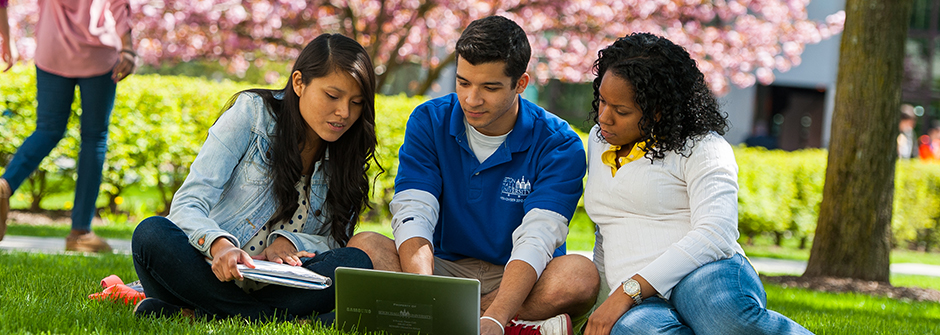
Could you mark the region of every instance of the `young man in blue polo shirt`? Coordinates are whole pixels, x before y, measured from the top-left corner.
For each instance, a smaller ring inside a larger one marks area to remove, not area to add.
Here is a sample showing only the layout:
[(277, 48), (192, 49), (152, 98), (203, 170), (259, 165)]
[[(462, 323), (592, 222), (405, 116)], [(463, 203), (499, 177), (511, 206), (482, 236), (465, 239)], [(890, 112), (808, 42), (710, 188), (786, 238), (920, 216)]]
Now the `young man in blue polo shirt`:
[[(474, 278), (481, 281), (481, 334), (501, 334), (514, 327), (534, 331), (539, 325), (541, 334), (572, 334), (570, 315), (583, 315), (593, 306), (599, 285), (599, 277), (592, 261), (580, 255), (565, 255), (564, 243), (568, 232), (567, 224), (574, 212), (582, 192), (582, 179), (586, 170), (584, 145), (566, 122), (519, 96), (529, 83), (529, 76), (525, 73), (530, 56), (530, 48), (524, 31), (512, 21), (503, 17), (493, 16), (471, 22), (457, 42), (457, 93), (428, 101), (417, 107), (408, 121), (404, 143), (401, 148), (395, 195), (391, 204), (394, 241), (376, 233), (360, 233), (349, 243), (366, 250), (377, 269)], [(535, 323), (519, 320), (543, 320)]]

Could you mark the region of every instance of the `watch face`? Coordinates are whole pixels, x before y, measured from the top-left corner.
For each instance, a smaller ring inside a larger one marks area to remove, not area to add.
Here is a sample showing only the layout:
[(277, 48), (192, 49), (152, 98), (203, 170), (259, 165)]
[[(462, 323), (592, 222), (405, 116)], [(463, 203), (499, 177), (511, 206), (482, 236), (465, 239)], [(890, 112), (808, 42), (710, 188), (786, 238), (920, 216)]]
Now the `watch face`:
[(639, 283), (635, 280), (628, 280), (623, 283), (624, 291), (629, 295), (635, 295), (639, 293), (640, 291), (640, 287)]

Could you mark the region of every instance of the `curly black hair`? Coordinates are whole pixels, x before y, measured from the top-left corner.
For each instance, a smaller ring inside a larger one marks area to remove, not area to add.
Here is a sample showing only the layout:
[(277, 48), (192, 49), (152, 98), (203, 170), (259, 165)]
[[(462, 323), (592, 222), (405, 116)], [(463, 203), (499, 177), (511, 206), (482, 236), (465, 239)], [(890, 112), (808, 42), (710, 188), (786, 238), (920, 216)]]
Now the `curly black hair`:
[(705, 83), (704, 76), (686, 50), (665, 38), (648, 33), (633, 33), (617, 40), (612, 44), (598, 52), (598, 57), (593, 66), (593, 72), (597, 76), (593, 83), (594, 95), (590, 117), (598, 125), (599, 90), (602, 79), (609, 72), (627, 81), (635, 91), (635, 102), (643, 113), (638, 125), (644, 136), (637, 142), (645, 142), (646, 156), (649, 160), (661, 159), (670, 151), (687, 156), (686, 147), (693, 144), (697, 137), (713, 131), (723, 135), (728, 127), (727, 115), (720, 111), (717, 100)]

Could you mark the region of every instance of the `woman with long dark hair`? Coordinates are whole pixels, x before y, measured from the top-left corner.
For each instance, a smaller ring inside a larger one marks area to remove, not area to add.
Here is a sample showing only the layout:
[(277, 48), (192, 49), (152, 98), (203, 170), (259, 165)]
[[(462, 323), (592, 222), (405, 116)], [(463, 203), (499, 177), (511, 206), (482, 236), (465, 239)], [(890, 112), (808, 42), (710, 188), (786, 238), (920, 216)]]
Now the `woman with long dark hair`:
[(619, 39), (601, 51), (594, 65), (595, 74), (592, 116), (596, 124), (589, 139), (588, 176), (584, 198), (586, 212), (597, 226), (594, 260), (609, 293), (589, 319), (585, 335), (630, 334), (805, 334), (807, 330), (779, 313), (766, 309), (766, 296), (759, 278), (737, 241), (737, 167), (731, 146), (721, 137), (727, 127), (727, 121), (696, 64), (685, 49), (664, 38), (646, 33), (635, 33)]
[(189, 175), (175, 195), (168, 217), (149, 217), (136, 228), (132, 242), (134, 263), (147, 297), (134, 308), (137, 316), (159, 316), (180, 314), (214, 317), (240, 316), (249, 319), (294, 319), (332, 311), (334, 303), (333, 289), (309, 290), (260, 283), (244, 279), (236, 264), (254, 267), (253, 259), (304, 267), (331, 278), (337, 266), (371, 268), (371, 261), (366, 254), (348, 243), (363, 209), (368, 206), (369, 185), (367, 175), (376, 145), (374, 96), (375, 90), (374, 68), (366, 51), (352, 39), (336, 34), (323, 34), (305, 47), (296, 60), (286, 86), (280, 90), (251, 89), (235, 94), (225, 111), (210, 129), (206, 142), (191, 166)]

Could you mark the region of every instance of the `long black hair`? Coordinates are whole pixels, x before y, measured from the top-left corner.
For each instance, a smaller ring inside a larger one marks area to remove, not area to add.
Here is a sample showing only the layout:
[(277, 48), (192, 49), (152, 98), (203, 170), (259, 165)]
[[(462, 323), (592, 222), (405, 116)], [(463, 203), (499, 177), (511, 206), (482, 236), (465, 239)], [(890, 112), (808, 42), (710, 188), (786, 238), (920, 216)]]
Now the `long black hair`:
[[(376, 82), (373, 64), (365, 49), (356, 41), (338, 34), (322, 34), (309, 43), (302, 51), (296, 60), (290, 73), (299, 71), (305, 84), (309, 84), (312, 79), (325, 77), (336, 71), (347, 73), (358, 82), (363, 98), (361, 115), (339, 139), (332, 143), (323, 141), (324, 148), (329, 152), (329, 161), (325, 169), (328, 188), (325, 205), (328, 209), (332, 238), (344, 247), (350, 239), (363, 209), (370, 207), (368, 199), (369, 187), (367, 172), (373, 162), (384, 173), (374, 155), (377, 140), (375, 130), (375, 98)], [(302, 174), (301, 152), (307, 140), (307, 124), (302, 117), (299, 107), (299, 98), (292, 87), (290, 75), (283, 90), (252, 89), (244, 91), (260, 95), (264, 100), (269, 112), (276, 119), (275, 132), (271, 144), (266, 154), (271, 162), (272, 192), (279, 206), (268, 223), (289, 220), (298, 208), (298, 194), (295, 187)], [(282, 99), (276, 99), (274, 94), (283, 94)], [(231, 99), (229, 106), (241, 92)]]
[(635, 92), (635, 102), (643, 112), (638, 125), (643, 135), (639, 142), (645, 142), (646, 156), (650, 160), (663, 158), (670, 151), (686, 156), (686, 146), (697, 137), (713, 131), (723, 135), (728, 126), (727, 115), (721, 112), (716, 98), (706, 85), (704, 76), (686, 50), (665, 38), (647, 33), (634, 33), (618, 39), (614, 43), (600, 51), (593, 67), (596, 77), (593, 83), (594, 95), (590, 117), (598, 125), (599, 88), (604, 75), (611, 73), (627, 81)]

